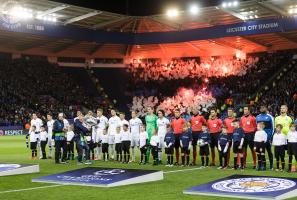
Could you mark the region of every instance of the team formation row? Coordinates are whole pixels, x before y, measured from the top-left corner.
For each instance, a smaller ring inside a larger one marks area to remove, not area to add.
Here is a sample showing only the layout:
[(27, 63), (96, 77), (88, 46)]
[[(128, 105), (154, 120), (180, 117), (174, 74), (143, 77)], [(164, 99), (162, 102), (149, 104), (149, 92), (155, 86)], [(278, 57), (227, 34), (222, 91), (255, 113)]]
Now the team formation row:
[[(266, 162), (265, 155), (267, 151), (269, 162), (269, 170), (274, 168), (273, 161), (275, 156), (277, 170), (284, 170), (286, 149), (289, 157), (288, 171), (291, 171), (293, 156), (297, 159), (297, 134), (294, 122), (287, 114), (287, 105), (282, 105), (280, 109), (280, 115), (275, 118), (269, 114), (266, 106), (261, 106), (261, 113), (255, 117), (251, 114), (248, 106), (244, 107), (244, 112), (242, 118), (235, 118), (233, 108), (228, 108), (227, 116), (223, 121), (217, 117), (216, 109), (211, 109), (207, 120), (194, 108), (191, 115), (181, 117), (180, 109), (175, 110), (173, 119), (166, 118), (163, 110), (159, 110), (156, 116), (152, 107), (147, 108), (147, 114), (143, 123), (141, 119), (137, 117), (137, 111), (131, 111), (132, 118), (127, 122), (124, 113), (120, 113), (118, 118), (115, 110), (111, 110), (109, 119), (104, 116), (102, 110), (98, 109), (95, 116), (90, 110), (85, 116), (78, 110), (74, 123), (70, 124), (61, 112), (55, 121), (52, 115), (48, 113), (46, 127), (43, 122), (33, 113), (30, 129), (27, 137), (30, 141), (30, 147), (32, 151), (32, 158), (36, 160), (38, 148), (40, 152), (40, 159), (46, 159), (46, 146), (49, 145), (49, 157), (52, 158), (52, 148), (55, 147), (55, 163), (66, 163), (70, 159), (74, 160), (74, 147), (76, 147), (78, 164), (92, 164), (92, 160), (113, 160), (124, 163), (135, 162), (135, 149), (140, 148), (140, 164), (148, 164), (151, 154), (153, 158), (153, 165), (161, 164), (163, 151), (167, 157), (167, 166), (180, 165), (196, 165), (198, 145), (202, 167), (215, 166), (216, 149), (218, 150), (220, 169), (225, 169), (229, 166), (231, 150), (234, 158), (233, 169), (244, 169), (246, 165), (247, 149), (250, 148), (253, 159), (253, 168), (260, 170), (266, 170)], [(190, 153), (192, 149), (192, 161), (190, 164)], [(130, 161), (130, 150), (132, 150), (132, 158)], [(272, 151), (272, 146), (274, 146), (274, 157)], [(211, 162), (208, 158), (211, 153)], [(175, 164), (173, 156), (175, 151)], [(181, 151), (181, 164), (180, 161), (180, 149)], [(29, 147), (29, 143), (27, 139), (27, 147)]]

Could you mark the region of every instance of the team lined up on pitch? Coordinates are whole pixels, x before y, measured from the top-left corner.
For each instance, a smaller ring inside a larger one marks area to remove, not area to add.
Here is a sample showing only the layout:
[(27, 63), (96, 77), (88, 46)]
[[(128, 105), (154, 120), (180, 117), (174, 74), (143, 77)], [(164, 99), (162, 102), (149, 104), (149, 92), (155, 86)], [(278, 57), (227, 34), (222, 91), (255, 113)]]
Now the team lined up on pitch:
[[(40, 150), (40, 159), (47, 159), (46, 152), (46, 145), (49, 145), (49, 158), (52, 158), (52, 147), (55, 146), (55, 163), (68, 163), (67, 160), (74, 160), (75, 148), (76, 147), (78, 164), (92, 164), (93, 160), (115, 161), (124, 163), (135, 162), (135, 149), (140, 148), (140, 157), (139, 164), (149, 164), (150, 154), (153, 158), (153, 165), (162, 164), (162, 153), (164, 149), (167, 157), (167, 166), (179, 165), (183, 166), (196, 165), (197, 157), (197, 145), (199, 149), (199, 154), (201, 158), (201, 167), (215, 166), (215, 148), (217, 148), (219, 157), (219, 169), (226, 169), (230, 162), (230, 152), (233, 151), (233, 169), (246, 168), (247, 147), (251, 149), (253, 160), (253, 168), (259, 170), (266, 170), (265, 152), (267, 151), (270, 165), (269, 169), (273, 170), (273, 155), (271, 149), (273, 144), (276, 163), (276, 170), (285, 170), (285, 152), (288, 151), (289, 157), (288, 171), (291, 171), (293, 156), (297, 157), (297, 132), (292, 119), (287, 114), (287, 105), (282, 105), (280, 115), (274, 119), (267, 111), (267, 107), (263, 105), (260, 113), (256, 118), (251, 114), (249, 106), (244, 107), (244, 115), (240, 118), (235, 118), (233, 108), (228, 108), (228, 117), (222, 120), (217, 117), (216, 109), (211, 109), (208, 121), (202, 116), (197, 108), (192, 109), (192, 115), (182, 117), (179, 109), (175, 110), (174, 117), (170, 120), (166, 118), (163, 110), (158, 111), (156, 116), (152, 107), (147, 108), (148, 113), (145, 118), (145, 125), (134, 110), (130, 113), (132, 117), (128, 122), (122, 112), (118, 117), (115, 110), (111, 110), (109, 119), (104, 116), (101, 108), (97, 110), (96, 116), (90, 111), (84, 116), (79, 110), (72, 126), (69, 123), (61, 112), (55, 121), (51, 114), (47, 114), (47, 126), (43, 126), (43, 121), (33, 114), (29, 133), (26, 137), (30, 139), (30, 146), (32, 153), (32, 159), (36, 159), (38, 146)], [(190, 152), (192, 148), (193, 159), (190, 164)], [(211, 162), (208, 161), (211, 149)], [(130, 160), (130, 150), (132, 150), (132, 159)], [(179, 158), (181, 149), (181, 164)], [(173, 156), (175, 151), (175, 164)], [(27, 139), (27, 148), (29, 144)]]

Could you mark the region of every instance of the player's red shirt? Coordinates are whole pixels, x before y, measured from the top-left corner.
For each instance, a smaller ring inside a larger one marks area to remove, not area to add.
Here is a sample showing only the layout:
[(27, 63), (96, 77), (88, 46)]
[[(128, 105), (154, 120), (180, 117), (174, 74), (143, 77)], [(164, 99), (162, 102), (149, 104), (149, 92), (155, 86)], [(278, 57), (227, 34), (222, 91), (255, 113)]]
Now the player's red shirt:
[(229, 117), (225, 119), (224, 119), (223, 123), (227, 130), (227, 134), (233, 134), (234, 130), (234, 128), (232, 124), (232, 122), (236, 119), (233, 117), (229, 118)]
[(208, 119), (207, 124), (208, 128), (210, 133), (217, 133), (221, 132), (222, 124), (222, 120), (216, 117), (213, 119)]
[(247, 133), (253, 133), (255, 132), (257, 128), (256, 119), (255, 117), (251, 115), (246, 115), (248, 116), (242, 116), (240, 120), (240, 125), (246, 134)]
[(188, 122), (185, 119), (180, 117), (181, 118), (175, 118), (171, 121), (171, 125), (173, 129), (174, 134), (181, 134), (183, 133), (183, 129), (184, 125)]
[(192, 116), (190, 120), (192, 128), (192, 131), (202, 131), (202, 124), (206, 124), (206, 122), (205, 118), (201, 115), (196, 115), (198, 116)]

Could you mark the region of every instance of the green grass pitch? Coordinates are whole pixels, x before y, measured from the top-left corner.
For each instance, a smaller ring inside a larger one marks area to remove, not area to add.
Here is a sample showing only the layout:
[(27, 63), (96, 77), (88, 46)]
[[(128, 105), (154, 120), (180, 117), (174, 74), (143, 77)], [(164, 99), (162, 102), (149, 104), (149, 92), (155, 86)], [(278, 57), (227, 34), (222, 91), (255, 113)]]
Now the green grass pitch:
[[(219, 170), (215, 168), (199, 169), (169, 173), (164, 173), (164, 180), (155, 182), (124, 186), (113, 188), (103, 188), (76, 186), (64, 186), (41, 188), (33, 190), (21, 191), (10, 191), (38, 187), (50, 186), (52, 184), (36, 183), (32, 183), (30, 179), (61, 172), (67, 171), (80, 168), (86, 166), (77, 166), (74, 160), (68, 165), (55, 165), (53, 160), (30, 160), (30, 150), (26, 148), (24, 136), (4, 136), (0, 138), (0, 162), (26, 164), (40, 164), (40, 173), (24, 175), (20, 175), (0, 177), (0, 199), (3, 200), (61, 200), (88, 199), (113, 200), (117, 199), (124, 200), (134, 200), (138, 199), (145, 200), (163, 199), (161, 200), (174, 199), (182, 200), (195, 199), (226, 199), (226, 198), (184, 195), (182, 192), (184, 189), (235, 174), (256, 175), (292, 177), (297, 177), (297, 173), (284, 173), (272, 171), (258, 172), (254, 170), (250, 169), (242, 171), (224, 170)], [(93, 166), (114, 168), (155, 169), (166, 171), (183, 170), (193, 168), (197, 168), (200, 166), (192, 167), (176, 167), (168, 168), (164, 166), (159, 166), (155, 167), (150, 165), (144, 166), (140, 166), (137, 164), (122, 164), (111, 162), (95, 161)]]

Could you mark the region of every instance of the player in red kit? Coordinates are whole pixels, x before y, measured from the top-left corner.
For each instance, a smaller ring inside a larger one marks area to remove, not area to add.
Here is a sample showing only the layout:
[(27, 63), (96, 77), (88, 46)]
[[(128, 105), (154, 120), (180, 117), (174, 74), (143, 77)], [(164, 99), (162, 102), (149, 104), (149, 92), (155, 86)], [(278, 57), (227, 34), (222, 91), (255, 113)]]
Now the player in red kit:
[(207, 121), (207, 125), (209, 130), (211, 142), (210, 144), (211, 150), (211, 155), (212, 159), (211, 166), (215, 166), (215, 147), (218, 147), (218, 138), (221, 132), (222, 126), (223, 125), (222, 120), (217, 117), (217, 113), (215, 109), (211, 109), (210, 111), (210, 115), (208, 120)]
[(175, 145), (174, 143), (176, 158), (176, 163), (178, 166), (179, 162), (179, 156), (180, 140), (180, 136), (181, 136), (183, 132), (183, 129), (184, 125), (188, 122), (183, 118), (181, 118), (181, 114), (179, 109), (176, 109), (174, 115), (175, 113), (175, 118), (172, 119), (171, 124), (173, 131), (175, 139)]
[[(227, 135), (231, 138), (232, 138), (232, 135), (234, 131), (233, 122), (235, 119), (234, 115), (234, 111), (233, 108), (228, 108), (227, 113), (228, 117), (224, 119), (223, 124), (225, 128), (226, 126), (227, 131)], [(229, 166), (230, 154), (230, 149), (229, 147), (227, 154), (227, 166)], [(231, 148), (231, 141), (229, 145)]]
[(248, 145), (250, 149), (252, 154), (253, 160), (253, 167), (255, 170), (256, 166), (256, 154), (254, 150), (253, 151), (254, 143), (254, 137), (256, 129), (257, 129), (256, 118), (250, 114), (250, 110), (248, 106), (245, 106), (243, 111), (244, 111), (243, 115), (240, 120), (240, 125), (242, 129), (243, 129), (245, 134), (244, 139), (244, 152), (243, 150), (244, 158), (244, 166), (246, 167), (247, 148)]
[(199, 115), (199, 112), (197, 107), (193, 108), (193, 114), (190, 119), (191, 126), (192, 128), (192, 134), (193, 142), (192, 140), (193, 152), (193, 160), (192, 165), (196, 165), (197, 149), (197, 143), (199, 136), (199, 135), (202, 131), (202, 125), (205, 124), (206, 124), (206, 122), (205, 118), (201, 115)]

